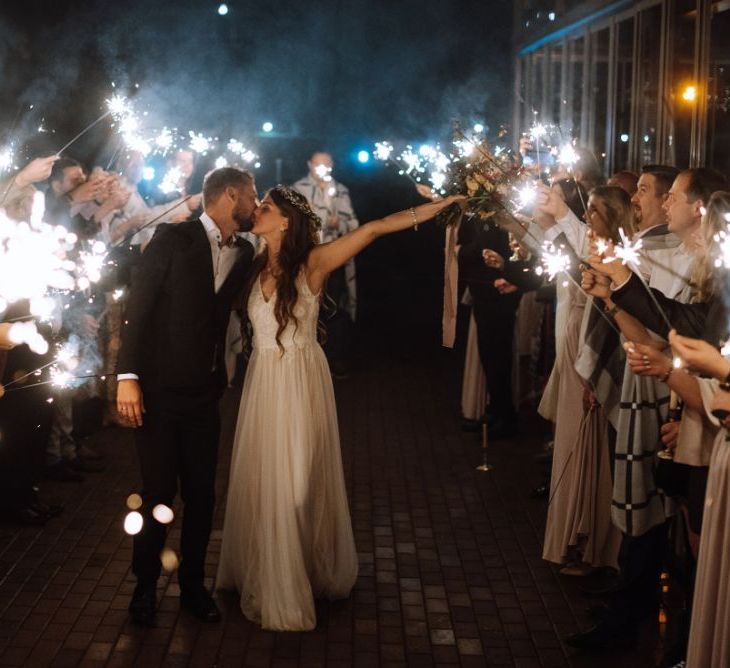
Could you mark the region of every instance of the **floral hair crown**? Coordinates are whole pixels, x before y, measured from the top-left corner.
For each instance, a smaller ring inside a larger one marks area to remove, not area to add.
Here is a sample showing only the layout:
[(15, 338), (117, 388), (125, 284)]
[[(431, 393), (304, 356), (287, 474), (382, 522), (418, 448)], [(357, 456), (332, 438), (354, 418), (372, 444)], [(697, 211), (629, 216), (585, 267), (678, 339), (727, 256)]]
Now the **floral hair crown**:
[(318, 215), (314, 213), (306, 198), (300, 193), (286, 185), (277, 184), (272, 190), (283, 198), (293, 207), (306, 218), (307, 218), (314, 224), (317, 229), (321, 228), (322, 222)]

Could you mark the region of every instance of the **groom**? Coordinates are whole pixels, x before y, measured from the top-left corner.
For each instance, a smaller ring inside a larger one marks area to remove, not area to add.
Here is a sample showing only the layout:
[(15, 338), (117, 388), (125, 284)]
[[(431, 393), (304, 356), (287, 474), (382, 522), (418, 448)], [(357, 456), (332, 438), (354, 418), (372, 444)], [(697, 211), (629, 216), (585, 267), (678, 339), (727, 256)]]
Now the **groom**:
[(129, 609), (135, 623), (148, 626), (155, 624), (156, 584), (161, 569), (160, 554), (165, 545), (165, 528), (151, 513), (157, 504), (172, 507), (179, 481), (184, 508), (179, 576), (181, 604), (203, 621), (216, 622), (221, 616), (212, 597), (204, 586), (204, 566), (215, 500), (214, 487), (220, 424), (217, 404), (225, 386), (224, 341), (233, 299), (239, 293), (252, 262), (254, 250), (250, 243), (237, 239), (235, 233), (252, 229), (251, 217), (258, 203), (252, 174), (229, 166), (209, 172), (203, 184), (203, 213), (198, 220), (160, 227), (143, 254), (126, 309), (119, 361), (117, 403), (119, 414), (136, 430), (135, 437), (143, 483), (143, 529), (134, 538), (132, 569), (138, 581)]

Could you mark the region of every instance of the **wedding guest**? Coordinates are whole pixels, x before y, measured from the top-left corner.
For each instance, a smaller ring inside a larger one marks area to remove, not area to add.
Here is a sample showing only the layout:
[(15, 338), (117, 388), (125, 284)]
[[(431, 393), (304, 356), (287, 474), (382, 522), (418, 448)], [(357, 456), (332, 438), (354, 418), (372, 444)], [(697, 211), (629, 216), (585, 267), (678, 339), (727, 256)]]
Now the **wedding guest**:
[(515, 434), (517, 430), (517, 416), (513, 401), (512, 383), (513, 341), (516, 311), (521, 295), (518, 291), (501, 293), (494, 282), (504, 277), (502, 271), (485, 262), (484, 250), (489, 249), (501, 258), (502, 262), (507, 261), (511, 255), (508, 232), (492, 221), (473, 218), (462, 223), (459, 232), (459, 249), (458, 258), (460, 279), (466, 283), (473, 298), (473, 308), (480, 359), (486, 376), (489, 401), (486, 411), (491, 438), (504, 438)]
[[(623, 641), (635, 638), (635, 625), (643, 616), (655, 613), (659, 602), (659, 576), (665, 545), (666, 528), (663, 503), (657, 493), (652, 474), (644, 470), (652, 465), (638, 456), (636, 468), (627, 456), (624, 469), (617, 458), (614, 498), (614, 520), (625, 531), (621, 587), (612, 595), (609, 609), (600, 623), (587, 631), (569, 638), (567, 642), (573, 646), (598, 648), (612, 646), (619, 637)], [(657, 312), (644, 287), (635, 275), (619, 262), (607, 262), (592, 259), (591, 264), (596, 270), (607, 273), (619, 288), (613, 291), (606, 303), (618, 305), (617, 321), (625, 323), (627, 317), (633, 317), (663, 337), (663, 342), (639, 332), (636, 336), (622, 326), (629, 338), (634, 338), (633, 347), (640, 350), (647, 365), (651, 364), (662, 373), (653, 373), (649, 368), (637, 371), (636, 365), (631, 364), (633, 374), (661, 378), (658, 384), (682, 392), (674, 383), (684, 379), (685, 374), (666, 373), (667, 366), (672, 363), (659, 352), (667, 345), (668, 330), (662, 313)], [(703, 327), (709, 305), (717, 305), (721, 312), (720, 301), (715, 295), (713, 237), (725, 225), (722, 213), (727, 205), (720, 192), (708, 200), (708, 215), (701, 220), (702, 234), (696, 235), (698, 258), (690, 280), (693, 304), (686, 304), (667, 298), (657, 290), (653, 290), (654, 297), (672, 322), (686, 324), (677, 314), (682, 313), (700, 318), (699, 328)], [(688, 403), (678, 432), (674, 457), (677, 462), (691, 465), (687, 500), (690, 530), (699, 534), (706, 472), (713, 436), (706, 423), (698, 414), (702, 408)], [(646, 442), (635, 441), (635, 449), (651, 452), (658, 439), (655, 431)], [(626, 480), (633, 481), (631, 503), (621, 505), (615, 498), (624, 499)], [(724, 340), (727, 329), (724, 316), (717, 319)], [(651, 490), (646, 503), (640, 502), (647, 489)], [(696, 183), (709, 183), (713, 187), (712, 179), (704, 182), (699, 173)], [(592, 281), (584, 281), (583, 286), (592, 292)], [(674, 223), (679, 222), (679, 213), (675, 210)]]
[(616, 186), (622, 188), (631, 197), (636, 193), (637, 189), (638, 175), (630, 171), (625, 170), (614, 173), (608, 180), (606, 185)]
[[(722, 666), (730, 664), (730, 630), (727, 623), (730, 612), (730, 574), (727, 551), (730, 540), (730, 448), (728, 444), (728, 430), (730, 426), (730, 387), (727, 382), (730, 375), (730, 362), (715, 347), (700, 340), (684, 337), (671, 333), (669, 338), (674, 351), (683, 361), (686, 368), (707, 377), (696, 379), (707, 419), (719, 427), (710, 462), (705, 503), (703, 528), (699, 549), (687, 660), (687, 668), (699, 668), (705, 666)], [(726, 288), (727, 278), (725, 274), (723, 282)]]
[[(334, 163), (331, 155), (323, 151), (314, 152), (308, 162), (308, 174), (293, 184), (293, 188), (305, 197), (314, 211), (323, 222), (321, 233), (321, 242), (326, 243), (332, 241), (359, 227), (359, 222), (354, 212), (347, 187), (333, 178)], [(327, 340), (325, 348), (333, 375), (337, 377), (346, 377), (349, 364), (350, 351), (351, 325), (356, 321), (356, 270), (354, 257), (347, 264), (330, 275), (327, 286), (327, 295), (334, 304), (334, 314), (325, 317), (325, 326), (327, 330)]]
[[(573, 277), (569, 284), (569, 308), (557, 351), (556, 362), (540, 406), (540, 413), (555, 420), (555, 440), (550, 497), (543, 553), (544, 559), (563, 565), (563, 573), (571, 575), (585, 574), (598, 567), (616, 568), (621, 535), (610, 523), (611, 471), (609, 456), (609, 419), (615, 419), (618, 391), (611, 380), (615, 365), (622, 363), (616, 333), (596, 311), (604, 308), (600, 302), (587, 301)], [(564, 247), (572, 254), (585, 258), (588, 248), (588, 231), (602, 238), (618, 241), (620, 228), (632, 230), (633, 221), (629, 196), (621, 188), (606, 186), (597, 188), (590, 195), (587, 208), (588, 225), (582, 225), (555, 191), (543, 189), (538, 207), (547, 240)]]

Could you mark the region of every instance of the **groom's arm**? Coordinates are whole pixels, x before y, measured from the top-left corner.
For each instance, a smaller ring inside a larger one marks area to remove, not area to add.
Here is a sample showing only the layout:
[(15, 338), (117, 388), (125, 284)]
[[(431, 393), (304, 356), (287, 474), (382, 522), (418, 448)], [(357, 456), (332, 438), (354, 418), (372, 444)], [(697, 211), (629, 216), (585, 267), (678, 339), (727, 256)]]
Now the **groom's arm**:
[(122, 343), (117, 368), (117, 409), (119, 414), (130, 426), (141, 427), (143, 422), (144, 403), (138, 375), (141, 369), (141, 353), (144, 329), (157, 305), (157, 301), (171, 261), (173, 239), (163, 232), (168, 226), (160, 226), (143, 255), (137, 273), (133, 280), (121, 335)]

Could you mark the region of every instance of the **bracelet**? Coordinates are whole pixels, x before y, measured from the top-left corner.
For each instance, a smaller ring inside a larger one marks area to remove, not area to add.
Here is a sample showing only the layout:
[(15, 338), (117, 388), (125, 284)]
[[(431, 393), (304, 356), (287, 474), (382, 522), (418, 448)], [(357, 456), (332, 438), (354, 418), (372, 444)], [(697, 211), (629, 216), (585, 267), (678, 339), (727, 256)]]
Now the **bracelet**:
[(660, 379), (661, 382), (666, 383), (674, 369), (674, 365), (671, 365), (669, 369)]
[(414, 207), (411, 207), (409, 210), (413, 219), (413, 222), (414, 228), (417, 232), (419, 223), (418, 221), (416, 212)]
[(614, 304), (614, 306), (609, 309), (610, 308), (604, 308), (604, 311), (607, 315), (615, 317), (615, 315), (621, 310), (618, 306)]

